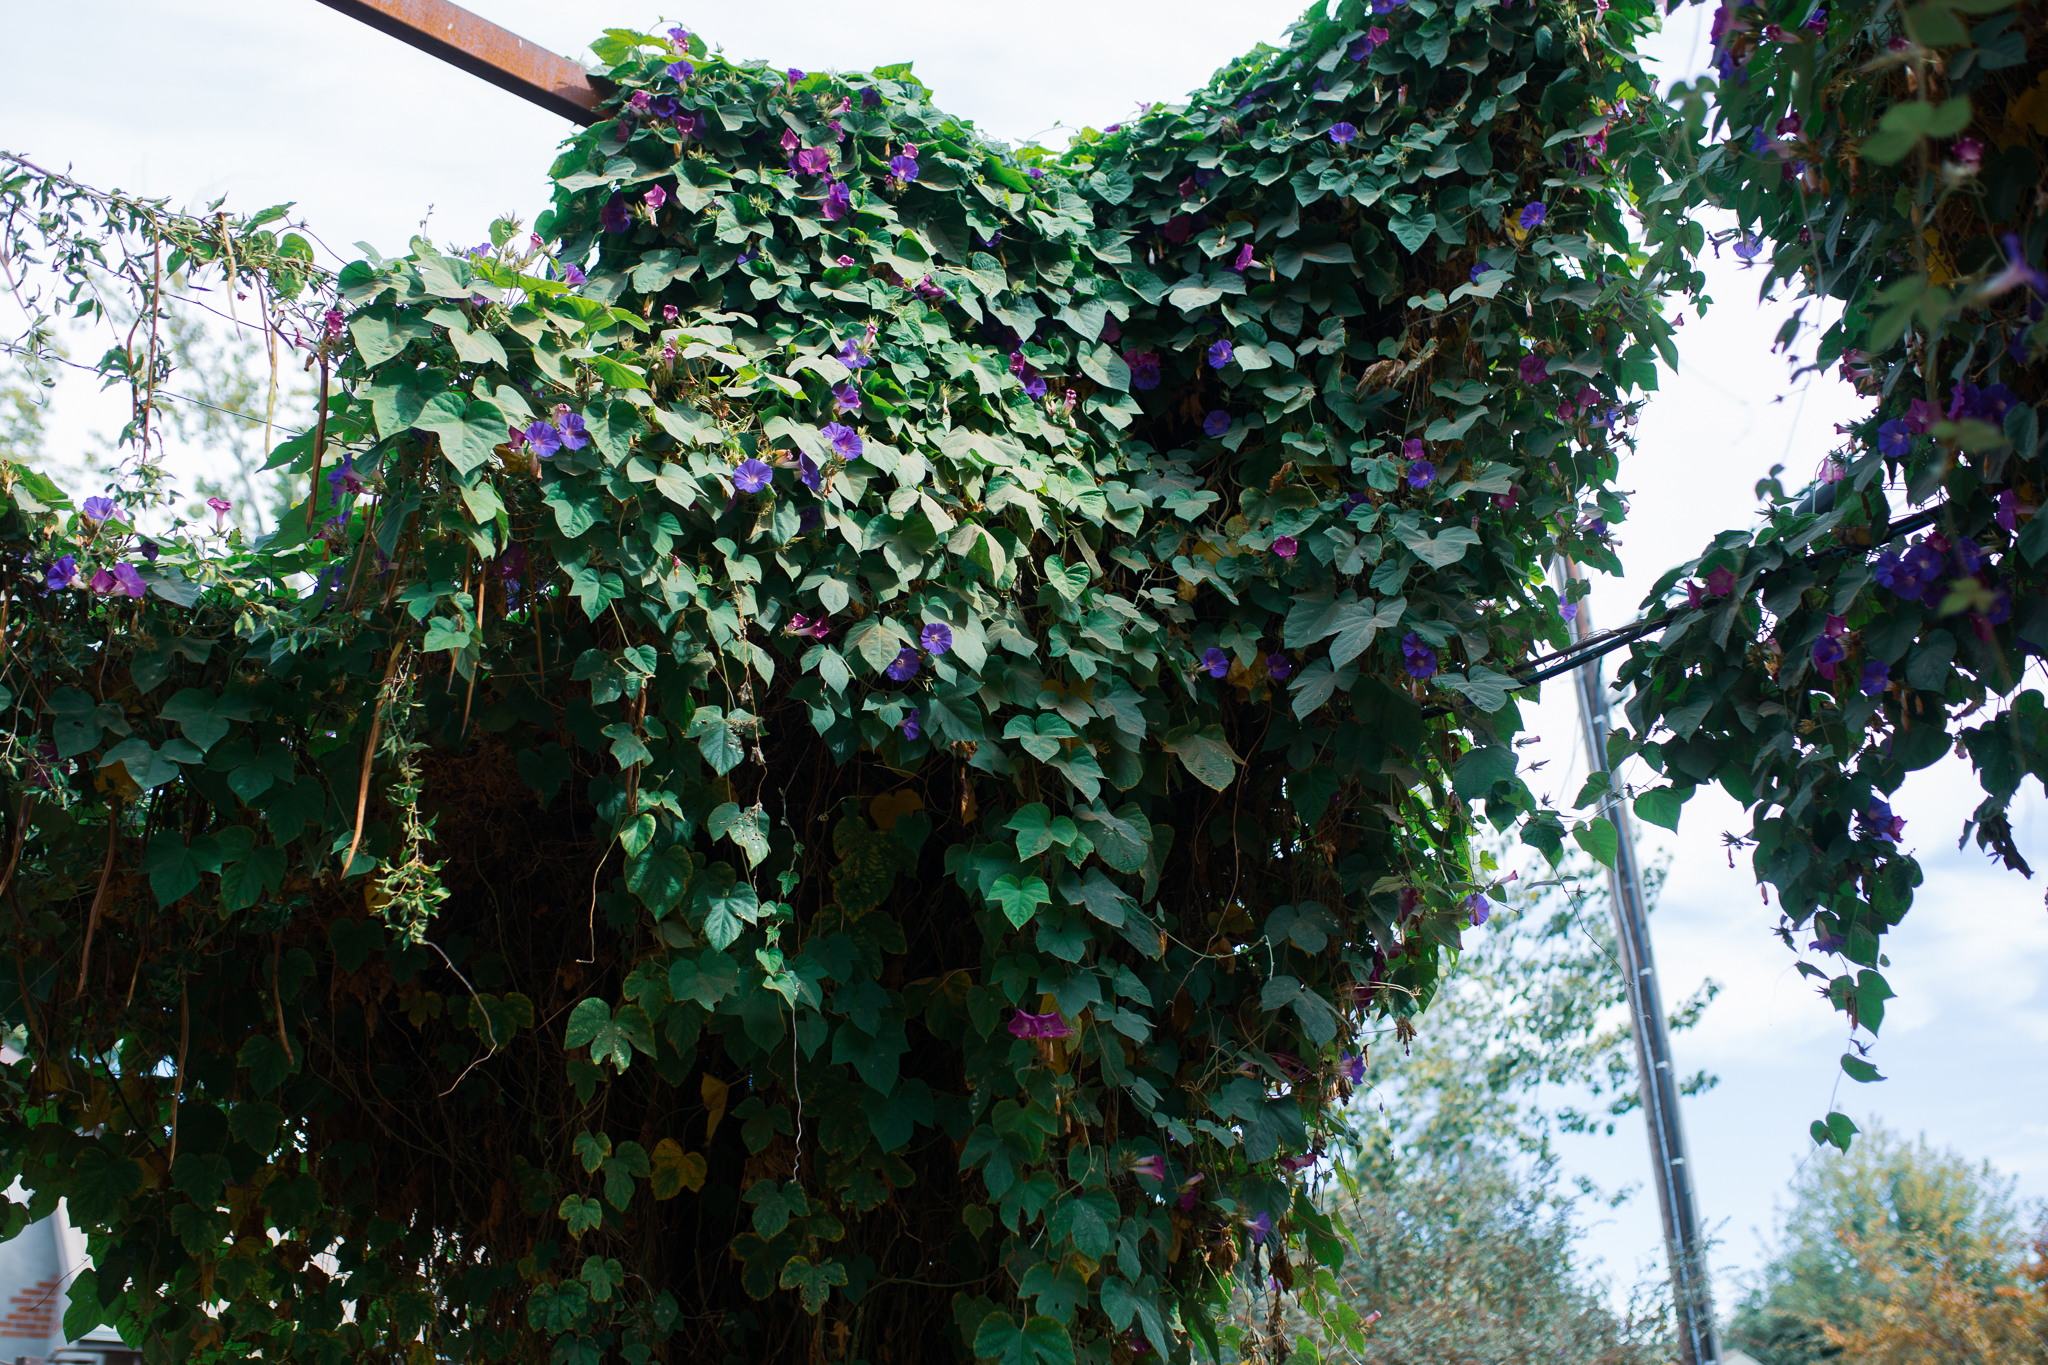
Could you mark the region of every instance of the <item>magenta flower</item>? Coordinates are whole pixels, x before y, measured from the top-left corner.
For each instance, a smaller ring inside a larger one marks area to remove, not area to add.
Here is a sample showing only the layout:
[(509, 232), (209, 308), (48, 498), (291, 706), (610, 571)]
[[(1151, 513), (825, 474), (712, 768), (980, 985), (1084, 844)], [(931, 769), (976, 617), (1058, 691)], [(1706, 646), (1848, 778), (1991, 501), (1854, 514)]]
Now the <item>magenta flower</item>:
[(1872, 661), (1865, 666), (1861, 673), (1859, 681), (1859, 691), (1865, 696), (1876, 696), (1885, 691), (1889, 683), (1889, 666), (1881, 661)]
[(1846, 654), (1846, 649), (1838, 638), (1831, 635), (1824, 635), (1816, 640), (1812, 648), (1812, 656), (1818, 672), (1830, 682), (1837, 677), (1837, 666)]
[(1358, 130), (1354, 125), (1348, 122), (1338, 122), (1329, 129), (1328, 134), (1331, 141), (1340, 146), (1347, 145), (1356, 139)]
[(1723, 597), (1732, 593), (1735, 583), (1735, 576), (1732, 570), (1724, 566), (1709, 573), (1706, 579), (1706, 589), (1709, 595), (1715, 597)]
[(1215, 678), (1223, 678), (1229, 670), (1229, 658), (1222, 649), (1212, 646), (1205, 650), (1200, 660), (1199, 667)]
[(600, 225), (605, 232), (620, 233), (627, 231), (630, 226), (630, 216), (623, 194), (615, 192), (610, 197), (600, 213)]
[(96, 572), (89, 581), (88, 586), (95, 594), (103, 595), (114, 590), (117, 585), (117, 581), (111, 571), (103, 568)]
[(732, 472), (732, 486), (743, 493), (757, 493), (768, 486), (775, 479), (775, 472), (762, 460), (741, 460)]
[(799, 173), (813, 175), (823, 175), (828, 172), (831, 162), (831, 151), (826, 147), (811, 147), (800, 150), (795, 156), (795, 166)]
[(1013, 1036), (1023, 1039), (1061, 1039), (1072, 1036), (1074, 1030), (1057, 1011), (1040, 1014), (1031, 1014), (1019, 1008), (1008, 1025), (1008, 1030)]
[(338, 308), (329, 308), (323, 316), (326, 341), (332, 342), (338, 340), (346, 326), (346, 315)]
[(935, 622), (924, 625), (920, 635), (920, 643), (923, 649), (934, 656), (942, 656), (952, 649), (953, 635), (948, 625)]
[(1292, 674), (1293, 666), (1284, 654), (1274, 653), (1267, 655), (1265, 662), (1268, 675), (1274, 682), (1283, 682)]
[(1221, 437), (1227, 432), (1231, 424), (1231, 418), (1227, 411), (1220, 410), (1212, 410), (1204, 417), (1203, 428), (1205, 434), (1211, 437)]
[(1408, 676), (1418, 679), (1426, 679), (1438, 672), (1438, 662), (1435, 650), (1427, 646), (1417, 634), (1411, 632), (1403, 638), (1400, 646), (1404, 661), (1404, 667)]
[(905, 647), (900, 650), (898, 655), (885, 669), (886, 675), (895, 681), (904, 681), (916, 675), (921, 670), (921, 657), (914, 648)]
[(1130, 371), (1132, 388), (1139, 391), (1147, 391), (1157, 388), (1161, 381), (1161, 361), (1157, 353), (1130, 351), (1125, 351), (1122, 356)]
[(1220, 339), (1207, 349), (1207, 360), (1211, 368), (1220, 370), (1230, 363), (1234, 354), (1234, 345), (1227, 339)]
[(1164, 1156), (1155, 1154), (1138, 1160), (1133, 1163), (1132, 1170), (1136, 1174), (1156, 1182), (1163, 1182), (1166, 1178), (1166, 1164)]
[(1984, 147), (1981, 141), (1975, 138), (1965, 137), (1956, 140), (1951, 147), (1951, 155), (1957, 166), (1964, 171), (1974, 173), (1981, 169)]
[(1548, 212), (1546, 203), (1538, 201), (1529, 203), (1521, 211), (1518, 218), (1519, 225), (1525, 231), (1534, 229), (1545, 221)]
[(85, 500), (80, 509), (82, 515), (89, 522), (96, 524), (110, 520), (115, 515), (116, 505), (112, 497), (96, 496)]
[(828, 220), (837, 221), (845, 219), (851, 213), (851, 194), (847, 184), (835, 181), (828, 186), (823, 201), (823, 213)]
[(655, 185), (643, 196), (646, 206), (653, 211), (657, 211), (665, 205), (668, 199), (667, 191), (661, 185)]
[(1249, 242), (1245, 242), (1230, 268), (1239, 273), (1243, 273), (1254, 263), (1255, 257), (1253, 245)]
[(1295, 537), (1289, 536), (1281, 536), (1274, 541), (1271, 547), (1273, 553), (1283, 559), (1293, 559), (1298, 553), (1298, 543)]
[(835, 452), (841, 457), (848, 460), (860, 458), (864, 448), (862, 438), (853, 428), (841, 423), (833, 422), (820, 429), (820, 434), (833, 444)]
[(115, 566), (112, 572), (120, 591), (131, 598), (140, 598), (145, 595), (146, 585), (135, 566), (126, 562)]
[(1530, 385), (1541, 383), (1548, 378), (1547, 362), (1540, 355), (1528, 355), (1519, 362), (1519, 377), (1522, 383)]
[(216, 530), (221, 530), (226, 513), (232, 509), (232, 502), (218, 496), (212, 496), (207, 499), (206, 506), (216, 514)]
[(900, 728), (902, 734), (906, 740), (915, 740), (921, 737), (921, 727), (919, 711), (913, 708), (904, 719)]
[(789, 68), (786, 72), (788, 84), (792, 86), (802, 82), (805, 78), (805, 72), (795, 68)]

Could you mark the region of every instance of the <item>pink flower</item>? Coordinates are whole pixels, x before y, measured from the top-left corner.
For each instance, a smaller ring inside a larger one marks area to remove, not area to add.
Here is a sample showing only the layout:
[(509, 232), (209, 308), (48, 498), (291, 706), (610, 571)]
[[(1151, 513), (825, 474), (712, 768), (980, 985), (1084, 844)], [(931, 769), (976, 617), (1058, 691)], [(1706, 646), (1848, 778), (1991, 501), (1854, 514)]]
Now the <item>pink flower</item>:
[(780, 142), (782, 150), (792, 153), (798, 151), (801, 145), (800, 139), (793, 129), (786, 129)]
[(668, 198), (667, 192), (662, 186), (656, 185), (649, 190), (644, 197), (644, 202), (651, 211), (657, 211), (664, 206)]
[(1062, 1039), (1073, 1035), (1074, 1030), (1057, 1011), (1034, 1015), (1019, 1008), (1007, 1027), (1013, 1036), (1023, 1039)]
[(1163, 1182), (1166, 1177), (1166, 1163), (1163, 1155), (1152, 1155), (1134, 1162), (1132, 1169), (1137, 1174), (1158, 1182)]
[(1531, 355), (1523, 358), (1519, 365), (1519, 378), (1524, 384), (1533, 385), (1543, 382), (1548, 376), (1547, 363), (1541, 356)]
[(218, 496), (213, 496), (208, 498), (206, 506), (215, 512), (217, 523), (216, 527), (217, 531), (221, 529), (225, 514), (232, 509), (232, 502)]
[(1716, 598), (1731, 594), (1735, 584), (1735, 577), (1731, 569), (1724, 567), (1712, 571), (1707, 577), (1706, 584), (1708, 593)]
[(1274, 554), (1283, 559), (1292, 559), (1298, 554), (1298, 541), (1292, 536), (1281, 536), (1274, 541), (1271, 548)]

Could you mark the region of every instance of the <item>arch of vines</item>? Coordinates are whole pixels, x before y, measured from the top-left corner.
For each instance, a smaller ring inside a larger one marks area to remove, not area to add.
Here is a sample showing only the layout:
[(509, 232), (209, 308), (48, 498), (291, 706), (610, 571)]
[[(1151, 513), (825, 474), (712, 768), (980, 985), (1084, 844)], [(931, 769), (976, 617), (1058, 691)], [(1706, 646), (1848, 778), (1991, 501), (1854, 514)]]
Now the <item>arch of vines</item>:
[[(889, 1360), (1112, 1361), (1213, 1358), (1234, 1279), (1302, 1297), (1334, 1345), (1370, 1330), (1331, 1291), (1345, 1240), (1304, 1188), (1375, 1038), (1411, 1030), (1496, 875), (1469, 843), (1481, 820), (1559, 858), (1566, 836), (1611, 858), (1613, 826), (1540, 806), (1514, 769), (1531, 660), (1568, 644), (1550, 560), (1614, 569), (1618, 423), (1673, 353), (1665, 308), (1698, 290), (1699, 206), (1733, 208), (1760, 276), (1848, 306), (1820, 346), (1881, 400), (1814, 489), (1672, 575), (1627, 666), (1636, 734), (1614, 742), (1669, 778), (1634, 798), (1660, 824), (1709, 779), (1754, 807), (1758, 863), (1835, 1004), (1874, 1034), (1888, 993), (1878, 949), (1919, 879), (1883, 797), (1960, 738), (1986, 782), (1977, 836), (2018, 862), (2001, 812), (2048, 739), (2025, 640), (2048, 638), (2035, 377), (2043, 92), (2034, 12), (1961, 5), (1723, 8), (1715, 100), (1656, 101), (1632, 49), (1655, 20), (1647, 5), (1338, 0), (1191, 96), (1052, 153), (996, 146), (934, 108), (907, 68), (809, 75), (726, 61), (693, 35), (610, 32), (598, 45), (617, 108), (555, 162), (553, 208), (469, 254), (414, 248), (326, 275), (274, 217), (189, 219), (9, 163), (9, 282), (41, 268), (81, 311), (125, 320), (100, 369), (134, 390), (133, 475), (108, 501), (76, 500), (26, 464), (4, 468), (5, 1022), (15, 1030), (0, 1125), (14, 1229), (66, 1199), (96, 1262), (69, 1290), (67, 1327), (113, 1322), (149, 1359)], [(152, 325), (170, 282), (215, 271), (244, 286), (323, 384), (318, 424), (274, 452), (305, 500), (261, 541), (205, 523), (144, 537), (169, 374)]]

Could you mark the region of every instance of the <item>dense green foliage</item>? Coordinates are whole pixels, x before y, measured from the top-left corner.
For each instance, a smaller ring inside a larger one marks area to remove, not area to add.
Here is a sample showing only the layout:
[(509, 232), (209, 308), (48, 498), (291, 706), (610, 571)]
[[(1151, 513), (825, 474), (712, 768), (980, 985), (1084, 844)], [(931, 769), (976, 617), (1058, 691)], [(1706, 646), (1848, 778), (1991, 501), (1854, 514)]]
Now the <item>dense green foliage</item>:
[[(90, 313), (111, 270), (140, 318), (101, 364), (136, 394), (132, 474), (112, 502), (75, 503), (36, 470), (9, 465), (5, 552), (7, 1022), (18, 1030), (0, 1146), (39, 1215), (61, 1196), (91, 1235), (97, 1270), (73, 1286), (68, 1324), (114, 1319), (155, 1365), (215, 1349), (276, 1359), (995, 1359), (1013, 1363), (1215, 1355), (1233, 1279), (1291, 1287), (1336, 1341), (1364, 1342), (1336, 1275), (1343, 1240), (1300, 1186), (1308, 1156), (1339, 1144), (1362, 1036), (1412, 1026), (1494, 880), (1470, 839), (1481, 818), (1560, 858), (1566, 834), (1611, 857), (1614, 829), (1539, 808), (1515, 772), (1518, 667), (1567, 637), (1543, 569), (1554, 554), (1613, 569), (1615, 417), (1671, 342), (1659, 301), (1693, 284), (1694, 202), (1747, 194), (1753, 171), (1656, 104), (1630, 54), (1648, 6), (1339, 1), (1190, 98), (1050, 153), (997, 147), (936, 110), (907, 68), (808, 77), (726, 62), (697, 40), (612, 32), (599, 44), (618, 110), (567, 145), (534, 237), (509, 220), (467, 255), (426, 243), (321, 278), (275, 218), (195, 220), (10, 170), (7, 257), (54, 273)], [(164, 281), (213, 270), (256, 290), (321, 376), (317, 425), (273, 454), (306, 498), (261, 540), (200, 523), (142, 540), (160, 505)], [(1684, 738), (1643, 753), (1677, 773), (1727, 778), (1746, 667), (1728, 629), (1771, 558), (1856, 525), (1847, 505), (1749, 549), (1714, 629), (1687, 624), (1640, 657), (1643, 727), (1663, 718)], [(1934, 429), (1980, 450), (1948, 486), (1998, 515), (1982, 431)], [(1785, 818), (1824, 840), (1861, 791), (1839, 782)], [(1836, 933), (1872, 931), (1833, 890)], [(1907, 871), (1870, 881), (1885, 915)], [(1883, 984), (1847, 987), (1868, 1024)]]
[[(1752, 809), (1756, 875), (1778, 891), (1785, 943), (1834, 962), (1799, 964), (1853, 1026), (1876, 1035), (1889, 997), (1882, 937), (1906, 914), (1922, 875), (1887, 799), (1913, 773), (1953, 750), (1967, 754), (1986, 795), (1960, 832), (2013, 869), (2030, 873), (2006, 814), (2025, 777), (2048, 778), (2048, 708), (2023, 675), (2048, 642), (2048, 473), (2038, 417), (2048, 278), (2035, 269), (2048, 239), (2039, 191), (2048, 121), (2037, 6), (2012, 9), (2001, 0), (1815, 6), (1799, 3), (1720, 10), (1712, 125), (1727, 140), (1706, 148), (1679, 179), (1684, 192), (1733, 210), (1745, 232), (1731, 246), (1757, 261), (1761, 285), (1843, 308), (1816, 355), (1878, 401), (1804, 496), (1766, 480), (1769, 514), (1757, 532), (1730, 531), (1662, 580), (1646, 605), (1671, 623), (1620, 670), (1636, 732), (1609, 741), (1613, 759), (1635, 751), (1670, 782), (1636, 798), (1638, 814), (1675, 828), (1682, 801), (1709, 780)], [(1846, 1146), (1855, 1125), (1839, 1112), (1813, 1123), (1815, 1139)], [(1857, 1082), (1878, 1077), (1859, 1038), (1841, 1064)]]

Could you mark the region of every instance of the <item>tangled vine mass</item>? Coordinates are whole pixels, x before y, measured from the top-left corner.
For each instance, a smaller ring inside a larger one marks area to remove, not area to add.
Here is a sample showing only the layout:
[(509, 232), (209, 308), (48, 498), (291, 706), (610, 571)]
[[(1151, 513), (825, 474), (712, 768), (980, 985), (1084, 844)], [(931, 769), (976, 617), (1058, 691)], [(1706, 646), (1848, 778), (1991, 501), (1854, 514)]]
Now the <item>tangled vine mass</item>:
[[(1615, 825), (1540, 804), (1515, 768), (1532, 660), (1570, 645), (1553, 558), (1616, 572), (1620, 458), (1711, 243), (1754, 263), (1766, 283), (1845, 306), (1818, 345), (1879, 402), (1809, 490), (1767, 486), (1769, 516), (1671, 574), (1624, 669), (1634, 730), (1609, 746), (1669, 779), (1629, 795), (1658, 824), (1711, 780), (1754, 810), (1755, 865), (1833, 1003), (1874, 1036), (1888, 995), (1878, 952), (1919, 878), (1884, 797), (1960, 740), (1986, 786), (1976, 838), (2020, 867), (2004, 813), (2025, 773), (2047, 774), (2048, 714), (2020, 677), (2048, 628), (2039, 428), (2042, 86), (2038, 14), (1985, 1), (1721, 8), (1715, 79), (1660, 99), (1634, 52), (1657, 18), (1647, 0), (1335, 0), (1189, 97), (1051, 151), (1003, 147), (936, 109), (908, 67), (811, 75), (728, 60), (682, 29), (598, 41), (615, 100), (554, 162), (552, 208), (465, 253), (426, 242), (326, 274), (282, 214), (191, 219), (9, 161), (6, 260), (123, 332), (98, 368), (134, 391), (131, 481), (79, 501), (26, 462), (3, 466), (6, 934), (0, 1006), (20, 1060), (0, 1072), (8, 1231), (67, 1202), (95, 1260), (68, 1292), (67, 1331), (112, 1322), (148, 1359), (391, 1360), (1183, 1360), (1288, 1348), (1224, 1322), (1234, 1283), (1297, 1298), (1329, 1347), (1371, 1331), (1335, 1290), (1346, 1242), (1305, 1181), (1344, 1137), (1373, 1036), (1407, 1037), (1499, 883), (1471, 836), (1490, 825), (1559, 860), (1567, 838), (1611, 861)], [(317, 421), (271, 456), (303, 498), (261, 539), (208, 520), (161, 530), (164, 291), (208, 271), (252, 290), (321, 381)]]

